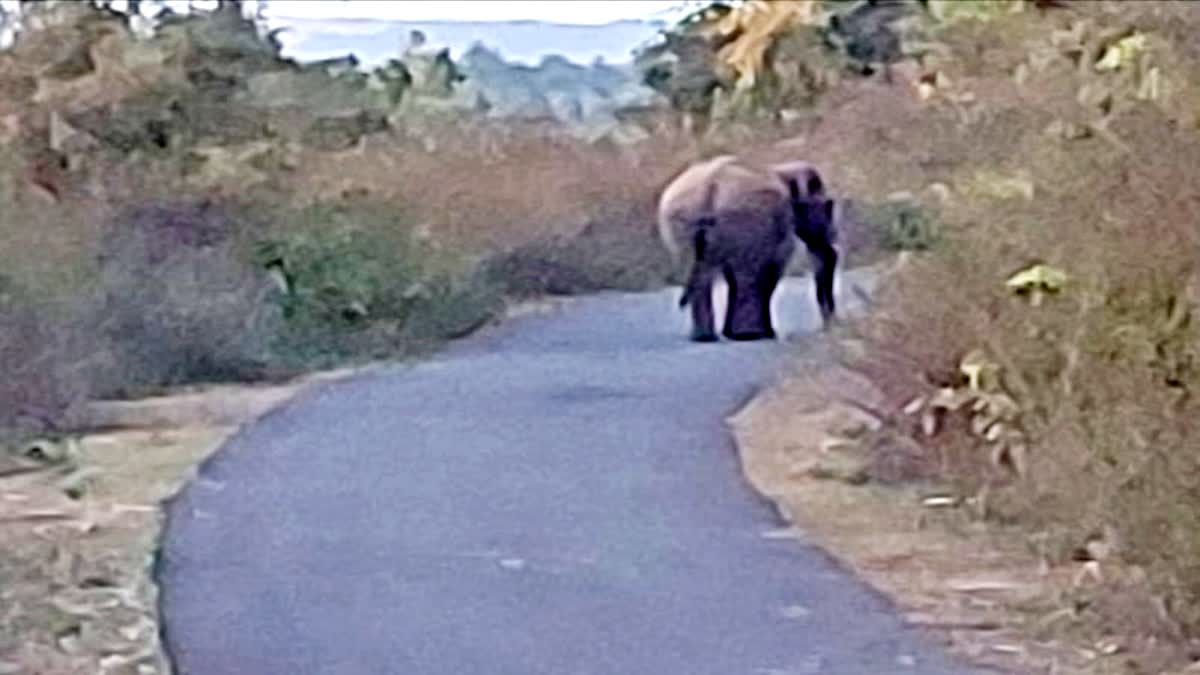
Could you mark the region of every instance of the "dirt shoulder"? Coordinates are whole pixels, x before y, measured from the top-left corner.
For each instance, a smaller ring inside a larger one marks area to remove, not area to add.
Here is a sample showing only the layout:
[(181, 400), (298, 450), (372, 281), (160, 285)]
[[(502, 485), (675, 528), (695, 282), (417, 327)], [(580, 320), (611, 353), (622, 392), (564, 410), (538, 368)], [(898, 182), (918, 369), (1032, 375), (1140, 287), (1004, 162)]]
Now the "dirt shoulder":
[(52, 675), (146, 675), (172, 672), (159, 646), (157, 591), (150, 574), (163, 520), (160, 506), (192, 476), (192, 470), (243, 425), (319, 382), (348, 375), (340, 370), (273, 387), (216, 387), (139, 401), (97, 402), (92, 409), (94, 423), (112, 430), (29, 445), (17, 454), (4, 456), (0, 475), (0, 521), (5, 543), (0, 565), (0, 673)]
[(866, 582), (892, 599), (910, 623), (924, 629), (972, 662), (1005, 673), (1129, 673), (1124, 644), (1119, 635), (1096, 639), (1070, 608), (1072, 590), (1090, 582), (1090, 569), (1081, 564), (1049, 567), (1034, 554), (1019, 531), (977, 519), (976, 504), (954, 500), (939, 485), (893, 480), (906, 471), (908, 458), (902, 439), (888, 439), (879, 418), (869, 411), (883, 410), (883, 397), (867, 378), (832, 363), (832, 353), (845, 347), (819, 337), (803, 347), (813, 353), (730, 419), (748, 480), (809, 540), (831, 553)]

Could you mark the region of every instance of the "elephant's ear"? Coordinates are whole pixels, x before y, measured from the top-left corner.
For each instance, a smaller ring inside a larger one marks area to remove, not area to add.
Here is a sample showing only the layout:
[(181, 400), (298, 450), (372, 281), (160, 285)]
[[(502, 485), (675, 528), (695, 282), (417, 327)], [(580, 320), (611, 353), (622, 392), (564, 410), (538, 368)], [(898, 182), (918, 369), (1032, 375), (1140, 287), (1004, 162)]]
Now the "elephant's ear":
[(781, 176), (788, 189), (790, 201), (795, 205), (798, 205), (803, 203), (799, 188), (798, 180), (792, 176)]
[(825, 191), (825, 187), (823, 181), (818, 173), (811, 170), (808, 172), (806, 186), (808, 196), (812, 196), (823, 195)]
[[(825, 185), (819, 173), (811, 169), (803, 170), (801, 177), (790, 172), (778, 174), (787, 186), (790, 197), (795, 203), (801, 201), (805, 198), (825, 195)], [(801, 180), (803, 180), (803, 191), (801, 187)]]

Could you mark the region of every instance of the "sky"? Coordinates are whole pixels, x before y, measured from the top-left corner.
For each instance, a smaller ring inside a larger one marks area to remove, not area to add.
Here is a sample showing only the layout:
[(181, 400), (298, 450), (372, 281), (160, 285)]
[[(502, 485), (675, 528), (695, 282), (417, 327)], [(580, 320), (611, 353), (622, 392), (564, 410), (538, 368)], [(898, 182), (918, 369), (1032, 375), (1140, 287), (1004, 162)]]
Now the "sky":
[(414, 21), (464, 20), (479, 21), (534, 20), (570, 24), (601, 24), (626, 19), (654, 19), (668, 15), (682, 3), (677, 0), (373, 0), (268, 0), (267, 15), (271, 17), (305, 19), (382, 19)]
[[(638, 29), (635, 25), (609, 26), (592, 31), (587, 28), (627, 20), (674, 22), (703, 0), (243, 0), (248, 12), (256, 12), (262, 2), (263, 16), (269, 27), (286, 27), (288, 31), (280, 35), (285, 54), (302, 60), (326, 58), (352, 52), (366, 65), (373, 65), (393, 55), (411, 27), (424, 30), (433, 44), (448, 46), (455, 58), (477, 40), (500, 51), (505, 58), (533, 64), (549, 53), (558, 53), (583, 64), (599, 57), (611, 63), (628, 62), (631, 48), (654, 35), (654, 28)], [(143, 13), (153, 13), (163, 4), (185, 13), (189, 6), (205, 9), (215, 8), (216, 0), (143, 0)], [(496, 22), (536, 21), (567, 25), (555, 31), (539, 31), (534, 27)], [(125, 0), (110, 0), (115, 9), (124, 10)], [(0, 0), (0, 6), (15, 4), (15, 0)], [(438, 26), (435, 22), (456, 22), (451, 26)], [(405, 21), (404, 29), (392, 22)]]
[[(695, 4), (694, 0), (265, 0), (267, 17), (279, 19), (355, 19), (400, 20), (417, 22), (438, 21), (500, 21), (533, 20), (564, 24), (595, 25), (627, 19), (661, 19), (670, 20), (679, 14), (680, 8)], [(165, 4), (180, 9), (189, 5), (188, 0), (167, 0)], [(215, 4), (212, 0), (191, 0), (195, 6), (206, 7)], [(246, 7), (258, 5), (258, 0), (246, 0)]]
[[(262, 0), (266, 2), (268, 16), (283, 19), (368, 19), (418, 21), (482, 21), (535, 20), (557, 23), (595, 25), (626, 19), (672, 19), (678, 15), (680, 8), (696, 4), (695, 0)], [(215, 0), (165, 0), (165, 4), (177, 10), (185, 10), (189, 4), (203, 8), (214, 6)], [(15, 7), (17, 0), (0, 0), (0, 7), (8, 9)], [(113, 5), (123, 10), (124, 0), (114, 0)], [(246, 0), (245, 6), (253, 8), (259, 0)]]
[[(303, 59), (330, 58), (351, 51), (366, 65), (377, 65), (398, 50), (411, 28), (425, 31), (431, 44), (450, 47), (452, 58), (456, 58), (477, 41), (499, 51), (504, 58), (533, 65), (549, 54), (559, 54), (582, 64), (599, 58), (611, 63), (627, 63), (634, 47), (653, 37), (656, 28), (613, 24), (622, 20), (675, 21), (701, 0), (266, 0), (264, 16), (270, 26), (290, 29), (279, 36), (286, 55)], [(537, 21), (565, 25), (555, 29), (497, 22)], [(388, 23), (404, 20), (404, 29)], [(439, 26), (436, 22), (454, 22)]]

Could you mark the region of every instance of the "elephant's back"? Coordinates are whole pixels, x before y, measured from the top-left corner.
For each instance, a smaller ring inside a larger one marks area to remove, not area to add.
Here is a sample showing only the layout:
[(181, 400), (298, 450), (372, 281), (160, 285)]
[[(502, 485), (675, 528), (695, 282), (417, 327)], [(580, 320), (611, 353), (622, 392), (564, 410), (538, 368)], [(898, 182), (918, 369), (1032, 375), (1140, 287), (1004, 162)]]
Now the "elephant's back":
[(690, 165), (676, 176), (664, 189), (658, 201), (660, 220), (682, 217), (686, 219), (686, 214), (693, 212), (698, 215), (712, 207), (709, 201), (712, 188), (717, 181), (717, 176), (737, 161), (736, 157), (728, 154)]
[(716, 185), (711, 206), (714, 215), (727, 214), (757, 215), (765, 217), (773, 213), (787, 202), (788, 196), (783, 184), (764, 172), (738, 164), (732, 164), (721, 167), (715, 175)]
[(722, 155), (689, 166), (674, 177), (664, 189), (659, 197), (657, 219), (660, 238), (672, 256), (678, 258), (682, 251), (681, 246), (683, 241), (691, 238), (687, 230), (701, 219), (711, 215), (712, 203), (717, 182), (716, 175), (725, 167), (737, 161), (733, 155)]
[(753, 230), (774, 239), (767, 230), (777, 230), (785, 215), (788, 196), (785, 185), (768, 172), (745, 164), (733, 155), (723, 155), (692, 165), (678, 175), (664, 190), (659, 200), (658, 223), (661, 239), (673, 257), (678, 258), (682, 252), (683, 242), (690, 241), (695, 234), (695, 229), (705, 222), (724, 222), (721, 232), (710, 233), (710, 241), (715, 244), (725, 238), (741, 239)]
[(758, 210), (774, 208), (781, 200), (787, 200), (787, 194), (782, 184), (768, 173), (746, 166), (732, 155), (723, 155), (691, 166), (682, 172), (664, 189), (659, 201), (659, 222), (676, 221), (689, 221), (730, 210)]

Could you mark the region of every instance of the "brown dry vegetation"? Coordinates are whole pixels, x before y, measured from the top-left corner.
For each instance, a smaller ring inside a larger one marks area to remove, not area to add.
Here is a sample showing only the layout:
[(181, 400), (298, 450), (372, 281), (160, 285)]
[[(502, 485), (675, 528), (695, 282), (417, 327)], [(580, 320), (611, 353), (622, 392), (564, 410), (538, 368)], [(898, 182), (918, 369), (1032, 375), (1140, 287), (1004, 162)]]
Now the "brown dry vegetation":
[[(45, 28), (23, 34), (14, 49), (0, 55), (0, 113), (6, 157), (0, 169), (0, 292), (8, 330), (0, 359), (8, 372), (52, 373), (43, 383), (15, 376), (0, 393), (0, 429), (44, 432), (70, 425), (70, 408), (89, 396), (131, 395), (189, 382), (275, 378), (341, 362), (416, 354), (484, 323), (510, 296), (653, 287), (672, 278), (667, 258), (654, 237), (653, 208), (658, 189), (687, 161), (725, 146), (754, 147), (788, 135), (789, 129), (732, 124), (702, 141), (682, 132), (669, 109), (641, 117), (651, 139), (634, 145), (576, 139), (553, 124), (484, 120), (456, 111), (376, 107), (349, 84), (343, 108), (317, 98), (313, 110), (254, 99), (256, 76), (294, 78), (298, 86), (343, 87), (332, 75), (286, 64), (245, 24), (223, 17), (174, 24), (149, 43), (134, 42), (121, 19), (76, 3), (59, 3)], [(287, 297), (280, 297), (266, 271), (272, 264), (289, 278)]]
[[(628, 113), (646, 141), (582, 140), (552, 123), (485, 119), (405, 94), (400, 106), (382, 102), (357, 80), (284, 61), (249, 23), (227, 13), (169, 23), (150, 41), (135, 41), (121, 18), (78, 3), (46, 4), (45, 27), (23, 33), (13, 49), (0, 54), (1, 201), (0, 300), (10, 326), (1, 359), (11, 373), (31, 368), (51, 376), (36, 384), (20, 376), (5, 385), (22, 391), (1, 391), (0, 429), (49, 432), (70, 425), (72, 408), (87, 397), (138, 394), (191, 381), (274, 379), (341, 362), (421, 353), (486, 321), (511, 296), (655, 287), (678, 275), (654, 236), (653, 213), (658, 191), (675, 172), (698, 157), (725, 151), (763, 153), (819, 123), (807, 96), (786, 123), (761, 115), (728, 115), (701, 137), (684, 131), (671, 108)], [(849, 222), (843, 240), (853, 264), (877, 243), (870, 230)], [(789, 90), (783, 72), (765, 81)], [(848, 191), (858, 189), (851, 177), (835, 173)], [(781, 60), (795, 67), (798, 51)], [(290, 284), (281, 296), (278, 275)]]
[[(875, 315), (853, 326), (863, 348), (849, 363), (885, 392), (891, 431), (919, 441), (916, 462), (981, 507), (982, 522), (1022, 544), (1050, 570), (1085, 568), (1099, 576), (1078, 587), (1070, 584), (1038, 611), (1067, 613), (1080, 641), (1117, 640), (1127, 672), (1161, 672), (1189, 664), (1200, 627), (1200, 575), (1196, 564), (1200, 527), (1195, 440), (1196, 349), (1198, 198), (1194, 170), (1200, 163), (1195, 49), (1190, 37), (1200, 25), (1200, 8), (1191, 3), (1157, 2), (1122, 3), (1084, 2), (1042, 12), (1025, 12), (954, 24), (937, 36), (947, 49), (924, 63), (899, 68), (911, 79), (940, 72), (946, 78), (927, 101), (880, 87), (859, 87), (825, 101), (839, 111), (797, 144), (828, 165), (837, 182), (860, 196), (907, 190), (936, 213), (941, 239), (927, 252), (915, 254), (881, 285)], [(1016, 402), (1016, 412), (1004, 424), (1022, 439), (1004, 447), (983, 437), (970, 406), (931, 415), (932, 436), (921, 429), (924, 408), (910, 415), (901, 410), (916, 399), (926, 402), (941, 390), (968, 393), (960, 365), (972, 351), (999, 374), (978, 397)], [(1037, 263), (1066, 272), (1067, 283), (1038, 304), (1006, 287), (1005, 280)], [(1108, 47), (1134, 32), (1146, 34), (1145, 50), (1108, 72), (1094, 67)]]
[(86, 413), (95, 398), (144, 396), (169, 388), (206, 382), (275, 380), (334, 365), (420, 354), (489, 320), (517, 297), (612, 288), (643, 289), (667, 282), (672, 273), (654, 235), (654, 204), (659, 189), (686, 161), (726, 147), (755, 147), (789, 135), (788, 128), (731, 124), (702, 141), (682, 132), (671, 110), (643, 116), (651, 140), (634, 145), (579, 140), (552, 125), (513, 123), (401, 108), (383, 125), (369, 105), (315, 113), (296, 106), (252, 106), (232, 95), (264, 71), (334, 88), (332, 77), (287, 66), (229, 17), (175, 25), (151, 42), (134, 42), (119, 17), (92, 11), (83, 3), (60, 3), (49, 26), (22, 34), (14, 49), (0, 53), (0, 330), (0, 526), (7, 528), (0, 564), (0, 672), (161, 672), (145, 559), (158, 529), (157, 504), (228, 431), (220, 425), (165, 432), (146, 443), (142, 431), (84, 440), (83, 455), (69, 458), (22, 457), (19, 452), (69, 446), (95, 417)]

